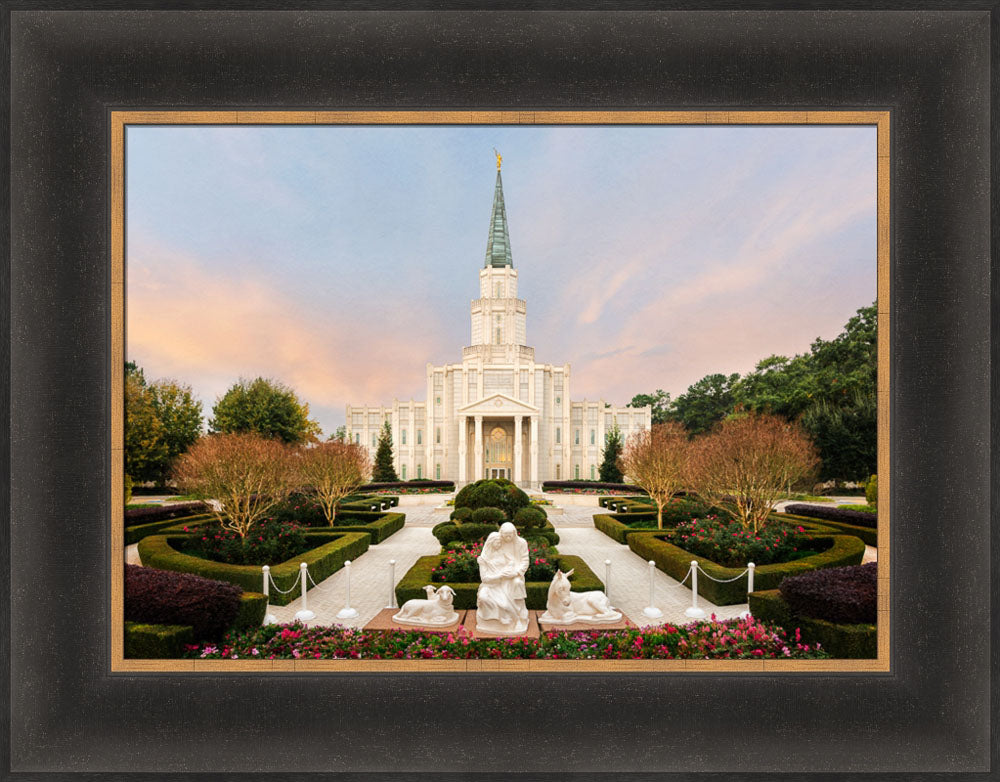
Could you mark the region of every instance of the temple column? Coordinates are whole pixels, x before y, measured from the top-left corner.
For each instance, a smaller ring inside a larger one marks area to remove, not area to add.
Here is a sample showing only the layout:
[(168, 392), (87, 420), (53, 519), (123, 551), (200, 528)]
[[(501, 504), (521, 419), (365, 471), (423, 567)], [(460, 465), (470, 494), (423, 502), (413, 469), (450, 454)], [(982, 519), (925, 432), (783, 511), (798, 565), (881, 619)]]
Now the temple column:
[(530, 455), (529, 474), (530, 486), (533, 488), (538, 488), (538, 456), (539, 452), (538, 445), (538, 416), (533, 414), (530, 418)]
[(483, 479), (483, 415), (475, 415), (474, 461), (474, 480), (478, 481)]
[(459, 430), (458, 433), (458, 482), (460, 486), (466, 482), (467, 462), (467, 450), (466, 446), (467, 436), (467, 416), (459, 414), (458, 419)]
[(513, 482), (519, 485), (522, 480), (522, 427), (523, 417), (520, 415), (514, 415), (514, 449), (513, 472)]

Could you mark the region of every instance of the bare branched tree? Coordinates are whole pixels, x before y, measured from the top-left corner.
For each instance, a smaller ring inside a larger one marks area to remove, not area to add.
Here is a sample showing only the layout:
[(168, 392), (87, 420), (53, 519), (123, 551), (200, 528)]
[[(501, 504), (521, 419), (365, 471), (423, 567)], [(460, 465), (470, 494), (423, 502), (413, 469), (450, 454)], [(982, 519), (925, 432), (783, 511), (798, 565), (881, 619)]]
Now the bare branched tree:
[(368, 480), (372, 469), (371, 459), (364, 448), (352, 442), (333, 440), (300, 448), (296, 467), (300, 482), (313, 488), (329, 525), (334, 525), (337, 504)]
[(668, 504), (675, 493), (685, 488), (689, 477), (690, 455), (691, 446), (684, 427), (676, 421), (653, 425), (649, 430), (640, 430), (629, 437), (620, 461), (626, 479), (644, 488), (657, 506), (657, 518), (658, 528), (662, 529), (662, 508)]
[(725, 510), (747, 528), (756, 532), (766, 521), (774, 505), (786, 486), (808, 476), (815, 471), (819, 461), (815, 447), (800, 425), (770, 414), (748, 413), (731, 417), (721, 422), (712, 432), (693, 441), (691, 482), (698, 494), (709, 504)]
[(237, 533), (242, 539), (278, 503), (286, 497), (293, 485), (290, 448), (279, 441), (266, 439), (256, 434), (213, 434), (201, 438), (178, 458), (174, 470), (174, 478), (181, 490), (207, 501), (222, 527)]

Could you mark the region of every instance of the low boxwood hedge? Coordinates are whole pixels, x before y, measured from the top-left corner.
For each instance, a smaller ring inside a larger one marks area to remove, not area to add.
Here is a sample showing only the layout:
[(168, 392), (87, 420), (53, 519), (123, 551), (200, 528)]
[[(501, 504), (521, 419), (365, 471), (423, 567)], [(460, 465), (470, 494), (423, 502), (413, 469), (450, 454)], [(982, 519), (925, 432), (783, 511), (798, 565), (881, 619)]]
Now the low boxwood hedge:
[(205, 503), (198, 501), (194, 501), (163, 505), (126, 509), (124, 517), (124, 523), (127, 528), (137, 525), (143, 525), (154, 522), (202, 513), (206, 508)]
[[(785, 577), (821, 568), (860, 564), (865, 552), (864, 542), (856, 537), (843, 535), (809, 535), (808, 539), (814, 544), (829, 546), (825, 551), (790, 562), (764, 565), (755, 568), (755, 589), (775, 589)], [(645, 560), (654, 560), (657, 568), (680, 582), (688, 574), (691, 560), (697, 560), (702, 570), (716, 579), (731, 579), (739, 575), (744, 568), (728, 568), (684, 550), (663, 539), (666, 533), (654, 530), (648, 535), (627, 534), (626, 541), (630, 549)], [(745, 602), (747, 598), (747, 576), (724, 583), (718, 583), (699, 572), (698, 593), (716, 605), (731, 605)]]
[(181, 658), (185, 651), (185, 645), (194, 642), (192, 626), (186, 625), (160, 625), (126, 621), (124, 625), (124, 657), (130, 659), (170, 659)]
[(415, 479), (412, 481), (378, 482), (366, 484), (360, 487), (358, 491), (365, 492), (385, 492), (400, 489), (436, 489), (442, 492), (454, 491), (455, 487), (454, 481), (422, 479)]
[(138, 543), (141, 539), (165, 530), (169, 531), (175, 529), (179, 530), (186, 524), (197, 524), (209, 521), (216, 517), (206, 514), (200, 514), (193, 516), (188, 516), (180, 519), (172, 518), (134, 526), (126, 527), (124, 531), (124, 541), (126, 546)]
[(816, 530), (853, 535), (860, 538), (868, 545), (877, 547), (878, 543), (877, 539), (878, 535), (877, 529), (823, 519), (819, 520), (813, 517), (791, 514), (782, 512), (772, 514), (773, 518), (779, 519), (786, 523), (803, 525), (808, 531)]
[(629, 496), (611, 495), (606, 495), (598, 498), (598, 503), (600, 507), (609, 508), (611, 503), (628, 502), (637, 502), (649, 505), (652, 501), (647, 495), (633, 495)]
[[(309, 531), (305, 536), (316, 543), (316, 547), (287, 561), (271, 567), (271, 576), (280, 590), (289, 590), (299, 577), (300, 562), (306, 562), (312, 579), (318, 584), (343, 567), (345, 560), (354, 560), (368, 549), (371, 537), (367, 532)], [(248, 592), (262, 590), (262, 569), (255, 565), (230, 565), (184, 554), (172, 546), (184, 536), (176, 535), (151, 535), (138, 543), (138, 552), (143, 565), (164, 570), (191, 573), (236, 584)], [(286, 605), (300, 596), (300, 590), (296, 589), (287, 595), (271, 589), (270, 602), (275, 605)]]
[(844, 624), (794, 615), (777, 588), (752, 592), (749, 596), (749, 610), (754, 617), (762, 621), (778, 624), (793, 634), (796, 628), (800, 629), (802, 642), (810, 645), (819, 643), (822, 648), (837, 658), (871, 659), (877, 657), (877, 628), (875, 624)]
[[(431, 572), (442, 560), (441, 556), (421, 556), (417, 561), (397, 584), (395, 589), (397, 600), (401, 605), (411, 598), (426, 599), (424, 587), (431, 583)], [(570, 579), (572, 591), (604, 590), (604, 584), (580, 557), (561, 554), (551, 557), (563, 572), (574, 571)], [(460, 609), (476, 609), (476, 598), (479, 584), (474, 582), (457, 583), (447, 582), (455, 590), (454, 607)], [(525, 583), (527, 595), (526, 602), (528, 609), (544, 610), (546, 606), (550, 581)]]
[[(124, 657), (131, 659), (172, 659), (182, 657), (185, 651), (185, 645), (195, 641), (192, 625), (173, 625), (147, 624), (125, 621), (124, 626)], [(244, 592), (241, 597), (236, 617), (231, 625), (230, 632), (242, 632), (251, 631), (261, 626), (266, 613), (267, 599), (262, 593)]]
[(344, 521), (357, 520), (364, 523), (355, 524), (351, 523), (341, 524), (338, 519), (334, 527), (326, 529), (341, 532), (363, 532), (370, 535), (372, 545), (380, 543), (403, 528), (405, 524), (405, 513), (349, 512), (344, 514)]
[(595, 527), (619, 543), (626, 544), (628, 535), (637, 534), (648, 534), (660, 531), (655, 527), (632, 527), (629, 523), (641, 520), (655, 522), (656, 514), (640, 513), (619, 514), (615, 513), (605, 513), (603, 514), (595, 514), (593, 518)]
[(784, 512), (792, 514), (834, 522), (873, 529), (877, 529), (877, 514), (860, 511), (850, 510), (827, 506), (800, 503), (785, 506)]

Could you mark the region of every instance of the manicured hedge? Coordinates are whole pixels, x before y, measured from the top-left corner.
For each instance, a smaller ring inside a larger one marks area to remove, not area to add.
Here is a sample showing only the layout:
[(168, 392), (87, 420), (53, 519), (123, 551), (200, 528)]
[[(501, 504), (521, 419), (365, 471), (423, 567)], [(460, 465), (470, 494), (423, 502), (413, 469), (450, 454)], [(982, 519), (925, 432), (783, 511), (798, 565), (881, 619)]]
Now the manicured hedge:
[(786, 523), (795, 524), (800, 524), (808, 530), (817, 529), (824, 531), (831, 531), (836, 533), (853, 535), (860, 538), (868, 545), (878, 547), (878, 534), (877, 529), (827, 520), (818, 520), (813, 517), (795, 515), (783, 512), (771, 514), (773, 518), (778, 518)]
[(187, 573), (180, 573), (127, 564), (125, 568), (124, 591), (124, 620), (146, 624), (187, 625), (192, 626), (194, 637), (200, 641), (219, 640), (232, 625), (239, 612), (242, 590), (234, 584)]
[(405, 514), (399, 513), (385, 513), (359, 512), (355, 511), (343, 514), (351, 519), (356, 519), (368, 523), (343, 525), (338, 523), (332, 528), (327, 528), (340, 532), (363, 532), (369, 534), (372, 545), (380, 543), (405, 526)]
[(491, 532), (500, 530), (498, 524), (476, 524), (470, 521), (463, 522), (460, 526), (448, 521), (436, 524), (432, 529), (432, 533), (442, 546), (459, 541), (469, 543), (486, 538)]
[(622, 491), (631, 492), (636, 495), (641, 495), (646, 493), (641, 487), (630, 484), (593, 481), (577, 481), (569, 480), (567, 481), (545, 481), (542, 485), (542, 491), (554, 491), (579, 489), (601, 491)]
[(633, 495), (629, 496), (607, 495), (598, 498), (598, 503), (600, 507), (609, 508), (611, 503), (630, 502), (636, 502), (648, 505), (653, 501), (646, 495)]
[(860, 511), (849, 510), (826, 506), (807, 504), (791, 504), (784, 507), (784, 512), (838, 523), (871, 528), (877, 528), (877, 514)]
[(205, 502), (197, 501), (161, 506), (129, 509), (125, 511), (125, 526), (128, 527), (190, 515), (203, 513), (206, 508)]
[(361, 497), (354, 499), (347, 499), (337, 504), (337, 513), (346, 512), (373, 512), (371, 509), (373, 505), (378, 507), (375, 512), (379, 512), (384, 507), (389, 508), (398, 506), (399, 502), (399, 496), (374, 496), (370, 497)]
[[(345, 560), (353, 560), (369, 549), (370, 535), (365, 532), (327, 532), (311, 531), (306, 533), (306, 538), (316, 542), (316, 547), (287, 561), (271, 567), (271, 576), (280, 589), (289, 590), (299, 577), (300, 563), (306, 562), (311, 576), (317, 584), (342, 568)], [(191, 573), (236, 584), (249, 592), (262, 590), (262, 568), (254, 565), (230, 565), (184, 554), (175, 549), (172, 544), (181, 540), (183, 535), (155, 535), (143, 539), (138, 545), (138, 552), (143, 565), (173, 571)], [(271, 589), (271, 604), (286, 605), (300, 596), (300, 590), (296, 589), (286, 595)]]
[(170, 625), (150, 624), (126, 621), (124, 625), (124, 657), (128, 659), (174, 659), (183, 657), (186, 644), (191, 644), (195, 641), (191, 625)]
[[(396, 595), (400, 606), (407, 600), (417, 598), (426, 599), (424, 587), (432, 583), (431, 572), (442, 560), (442, 556), (425, 556), (419, 558), (396, 586)], [(560, 569), (566, 572), (572, 569), (575, 573), (570, 577), (571, 589), (578, 592), (596, 590), (604, 591), (604, 584), (579, 556), (559, 555), (551, 557)], [(479, 583), (452, 583), (447, 584), (455, 590), (454, 607), (458, 609), (476, 609), (476, 599)], [(525, 582), (527, 596), (526, 603), (528, 608), (541, 610), (546, 608), (547, 599), (550, 582)]]
[(877, 657), (877, 624), (844, 624), (794, 615), (778, 589), (754, 591), (749, 597), (749, 608), (752, 615), (759, 620), (780, 625), (792, 635), (797, 627), (801, 633), (801, 642), (812, 645), (818, 644), (835, 658), (870, 659)]
[(178, 529), (185, 524), (197, 524), (212, 520), (216, 517), (206, 514), (186, 517), (182, 520), (174, 519), (169, 519), (128, 527), (124, 530), (124, 541), (126, 546), (134, 544), (148, 536), (159, 533), (164, 530)]
[(262, 626), (268, 603), (268, 599), (263, 593), (244, 591), (241, 596), (238, 612), (230, 629), (231, 632), (241, 632)]
[[(763, 565), (755, 569), (755, 589), (775, 589), (785, 577), (821, 568), (860, 564), (865, 551), (864, 542), (854, 536), (838, 535), (812, 535), (807, 537), (813, 545), (829, 545), (826, 551), (791, 562)], [(723, 567), (705, 558), (687, 552), (664, 539), (665, 532), (655, 531), (644, 535), (628, 534), (626, 541), (630, 549), (645, 560), (653, 560), (658, 568), (680, 582), (689, 571), (691, 560), (698, 560), (702, 570), (717, 579), (735, 578), (744, 569)], [(745, 602), (747, 594), (747, 576), (725, 583), (717, 583), (699, 572), (698, 593), (716, 605), (731, 605)]]
[(595, 514), (593, 518), (595, 527), (619, 543), (626, 544), (628, 535), (637, 534), (648, 534), (660, 531), (655, 527), (632, 527), (629, 523), (642, 520), (655, 522), (656, 513), (630, 513), (626, 514), (610, 513)]

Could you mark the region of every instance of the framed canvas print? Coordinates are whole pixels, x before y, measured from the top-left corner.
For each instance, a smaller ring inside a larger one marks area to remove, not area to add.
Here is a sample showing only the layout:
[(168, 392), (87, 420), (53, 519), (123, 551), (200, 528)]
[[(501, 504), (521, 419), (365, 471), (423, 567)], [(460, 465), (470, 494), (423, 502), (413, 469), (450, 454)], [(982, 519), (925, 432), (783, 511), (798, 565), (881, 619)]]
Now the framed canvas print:
[(637, 11), (59, 10), (9, 9), (11, 94), (10, 435), (9, 774), (182, 772), (556, 775), (947, 772), (958, 775), (989, 770), (989, 401), (989, 7), (942, 12)]

